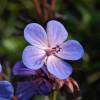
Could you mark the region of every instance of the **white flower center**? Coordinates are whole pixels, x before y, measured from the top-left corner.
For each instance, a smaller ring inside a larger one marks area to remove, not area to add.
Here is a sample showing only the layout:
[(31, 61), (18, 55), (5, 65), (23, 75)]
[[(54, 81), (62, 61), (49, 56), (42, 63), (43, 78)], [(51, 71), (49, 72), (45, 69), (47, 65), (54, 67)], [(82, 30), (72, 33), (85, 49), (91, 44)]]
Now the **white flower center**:
[(52, 48), (48, 48), (46, 51), (47, 56), (54, 55), (59, 52), (60, 52), (61, 49), (59, 45), (55, 46), (57, 47)]

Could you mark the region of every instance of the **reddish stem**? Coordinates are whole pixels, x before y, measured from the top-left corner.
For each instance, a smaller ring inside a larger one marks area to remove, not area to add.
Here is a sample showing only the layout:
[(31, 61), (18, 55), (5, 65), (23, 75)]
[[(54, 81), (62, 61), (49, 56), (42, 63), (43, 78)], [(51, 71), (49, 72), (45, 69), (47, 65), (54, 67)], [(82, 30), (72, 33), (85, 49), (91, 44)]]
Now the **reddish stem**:
[(52, 0), (51, 3), (51, 8), (54, 12), (56, 5), (56, 0)]
[(42, 13), (39, 2), (38, 0), (33, 0), (34, 5), (36, 9), (39, 16), (40, 17), (42, 18)]
[(47, 2), (47, 0), (43, 0), (44, 13), (44, 20), (47, 21), (49, 16), (48, 15), (48, 10), (46, 6), (48, 5)]
[(49, 15), (52, 19), (53, 15), (53, 14), (55, 10), (56, 4), (56, 0), (51, 0), (51, 5), (48, 10), (49, 11)]

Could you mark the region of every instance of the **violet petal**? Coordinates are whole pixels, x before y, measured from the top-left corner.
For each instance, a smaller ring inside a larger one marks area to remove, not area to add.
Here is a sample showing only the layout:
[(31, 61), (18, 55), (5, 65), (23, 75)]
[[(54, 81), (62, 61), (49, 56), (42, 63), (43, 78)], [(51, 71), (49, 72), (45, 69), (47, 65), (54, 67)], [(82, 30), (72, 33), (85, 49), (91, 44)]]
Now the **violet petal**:
[(37, 71), (27, 68), (22, 62), (23, 61), (20, 61), (16, 63), (13, 68), (13, 74), (15, 75), (19, 75), (23, 76), (26, 75), (24, 76), (29, 75), (33, 75), (37, 74)]
[(65, 62), (59, 58), (58, 58), (54, 56), (50, 56), (49, 58), (48, 56), (47, 64), (47, 68), (49, 72), (57, 77), (57, 78), (64, 79), (68, 78), (71, 74), (72, 73), (72, 69), (71, 65)]
[(52, 20), (48, 22), (47, 25), (47, 32), (48, 40), (50, 47), (56, 47), (54, 46), (59, 45), (63, 43), (66, 39), (68, 35), (68, 33), (64, 26), (62, 26), (64, 25), (59, 22), (54, 20)]
[(24, 50), (23, 52), (22, 59), (23, 62), (26, 67), (32, 69), (36, 70), (42, 67), (44, 64), (46, 53), (45, 51), (36, 47), (32, 46), (27, 46)]
[(27, 25), (24, 30), (24, 36), (27, 41), (31, 44), (38, 47), (44, 49), (42, 48), (47, 48), (48, 43), (47, 42), (47, 35), (45, 31), (42, 26), (36, 23), (31, 23)]
[(71, 60), (77, 60), (81, 58), (83, 56), (84, 52), (83, 48), (79, 42), (75, 40), (69, 40), (67, 41), (63, 44), (61, 46), (62, 50), (61, 48), (60, 53), (59, 51), (56, 55), (62, 58), (62, 59)]
[(2, 65), (0, 63), (0, 73), (2, 70)]

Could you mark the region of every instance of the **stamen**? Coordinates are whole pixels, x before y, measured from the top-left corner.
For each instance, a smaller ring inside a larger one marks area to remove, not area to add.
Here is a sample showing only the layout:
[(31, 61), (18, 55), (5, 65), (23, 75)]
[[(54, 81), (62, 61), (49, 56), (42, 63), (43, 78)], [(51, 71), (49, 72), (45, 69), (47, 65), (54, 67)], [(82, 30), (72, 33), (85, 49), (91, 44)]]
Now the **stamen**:
[(56, 50), (57, 54), (61, 49), (59, 45), (57, 45), (56, 48), (55, 52)]

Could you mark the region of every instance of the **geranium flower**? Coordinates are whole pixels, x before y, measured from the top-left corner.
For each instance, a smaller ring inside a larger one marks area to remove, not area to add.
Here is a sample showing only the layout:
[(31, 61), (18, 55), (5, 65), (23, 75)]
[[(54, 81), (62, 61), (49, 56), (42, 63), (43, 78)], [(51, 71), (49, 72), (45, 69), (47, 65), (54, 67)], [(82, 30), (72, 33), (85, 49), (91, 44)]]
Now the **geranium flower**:
[(84, 51), (82, 47), (79, 42), (75, 40), (71, 40), (65, 41), (68, 35), (68, 33), (64, 27), (60, 22), (54, 20), (47, 22), (47, 26), (46, 31), (44, 30), (42, 26), (36, 23), (31, 23), (26, 26), (24, 30), (24, 36), (26, 40), (27, 41), (31, 44), (25, 48), (23, 52), (22, 59), (25, 66), (31, 69), (36, 70), (40, 68), (45, 64), (46, 64), (48, 71), (55, 76), (61, 79), (66, 79), (72, 73), (72, 69), (71, 65), (64, 61), (62, 60), (76, 60), (80, 59), (83, 55)]
[(23, 76), (35, 76), (35, 79), (25, 81), (21, 82), (19, 82), (17, 83), (16, 92), (16, 96), (18, 99), (19, 100), (29, 100), (32, 96), (39, 95), (49, 95), (52, 89), (52, 85), (49, 80), (48, 81), (45, 77), (44, 79), (43, 72), (41, 72), (42, 68), (40, 71), (40, 69), (35, 71), (35, 70), (30, 69), (25, 66), (22, 62), (23, 61), (19, 61), (14, 65), (13, 69), (13, 73), (14, 75)]

